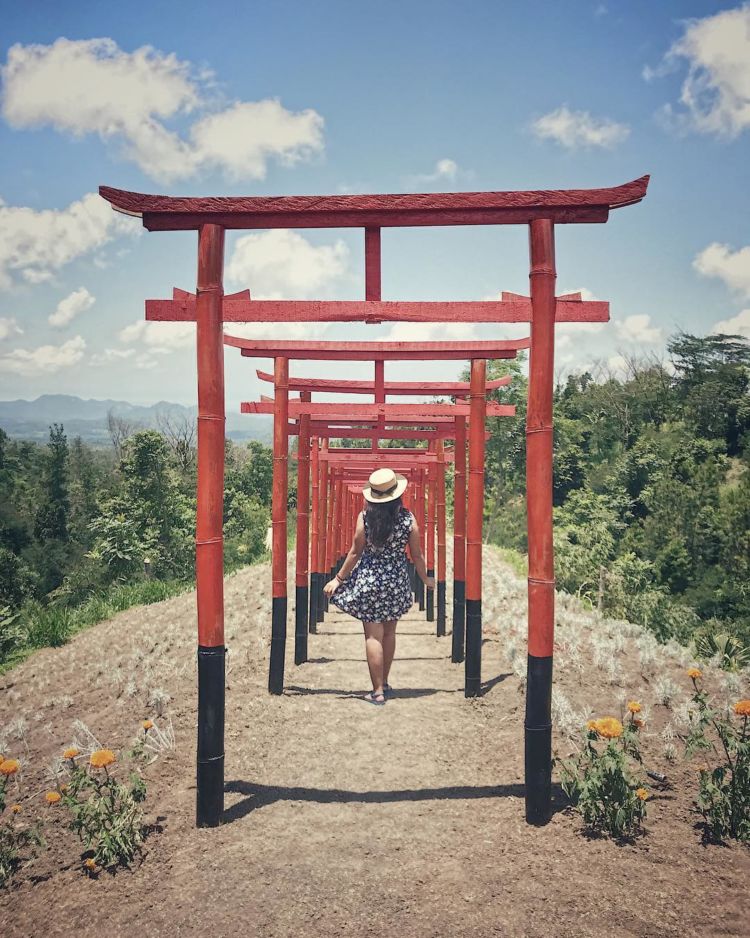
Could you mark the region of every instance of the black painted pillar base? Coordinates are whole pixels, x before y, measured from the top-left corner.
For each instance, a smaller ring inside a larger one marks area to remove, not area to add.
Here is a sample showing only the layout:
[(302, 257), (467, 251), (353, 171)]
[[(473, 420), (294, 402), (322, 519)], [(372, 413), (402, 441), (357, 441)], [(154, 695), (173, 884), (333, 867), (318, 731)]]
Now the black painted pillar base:
[(286, 635), (287, 596), (282, 597), (273, 597), (272, 602), (272, 623), (268, 689), (270, 693), (278, 695), (283, 694)]
[[(431, 622), (435, 620), (434, 599), (434, 590), (426, 588), (426, 620)], [(428, 577), (434, 577), (434, 569), (428, 569), (427, 572)]]
[(225, 646), (208, 647), (198, 645), (198, 702), (196, 822), (198, 827), (213, 827), (221, 824), (224, 808), (224, 734), (225, 712)]
[(407, 561), (407, 567), (411, 593), (416, 599), (416, 570), (414, 565), (411, 561)]
[(308, 658), (307, 636), (308, 634), (308, 611), (309, 591), (307, 586), (296, 586), (295, 597), (295, 664), (305, 663)]
[(461, 663), (464, 659), (465, 627), (465, 581), (453, 579), (453, 611), (452, 634), (452, 652), (451, 659), (453, 663)]
[(437, 636), (441, 637), (446, 635), (446, 581), (437, 581), (437, 627), (436, 632)]
[(326, 600), (323, 588), (327, 580), (325, 573), (322, 572), (318, 574), (319, 579), (318, 584), (317, 615), (317, 622), (321, 624), (324, 620), (324, 615), (326, 608)]
[(418, 604), (419, 611), (424, 611), (425, 607), (425, 587), (421, 578), (417, 577), (415, 593), (415, 598)]
[(309, 602), (309, 617), (308, 622), (309, 628), (309, 632), (313, 634), (317, 633), (318, 611), (318, 604), (319, 582), (320, 574), (313, 571), (310, 575)]
[(552, 656), (539, 657), (528, 655), (527, 666), (525, 733), (525, 786), (526, 819), (529, 824), (544, 825), (551, 819), (551, 777), (552, 763), (551, 740), (552, 727), (551, 720), (551, 697), (553, 660)]
[(481, 695), (481, 663), (482, 641), (482, 623), (481, 600), (466, 599), (466, 629), (465, 674), (465, 697), (475, 697)]

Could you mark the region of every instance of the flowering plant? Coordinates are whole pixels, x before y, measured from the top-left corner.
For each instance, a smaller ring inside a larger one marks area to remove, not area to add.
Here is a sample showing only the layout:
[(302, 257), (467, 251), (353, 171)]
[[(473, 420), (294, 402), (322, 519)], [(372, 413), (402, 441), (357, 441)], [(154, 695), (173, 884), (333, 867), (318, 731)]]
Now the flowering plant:
[(588, 722), (582, 747), (573, 759), (561, 761), (561, 779), (563, 789), (582, 815), (585, 825), (592, 830), (603, 831), (614, 837), (632, 836), (640, 827), (645, 816), (648, 793), (636, 768), (641, 762), (638, 733), (642, 722), (635, 715), (641, 707), (632, 700), (628, 705), (629, 717), (625, 723), (615, 717), (607, 716)]
[(75, 762), (75, 756), (69, 756), (70, 780), (61, 793), (62, 802), (72, 813), (71, 828), (78, 834), (87, 849), (93, 852), (84, 865), (90, 872), (98, 868), (130, 863), (139, 851), (144, 838), (143, 818), (140, 806), (146, 795), (145, 783), (138, 772), (131, 772), (126, 782), (119, 781), (111, 768), (117, 761), (115, 753), (108, 749), (99, 749), (91, 753), (88, 764)]
[(722, 711), (712, 705), (701, 681), (702, 676), (698, 668), (687, 671), (694, 686), (693, 700), (697, 707), (697, 717), (685, 739), (685, 753), (688, 758), (699, 750), (713, 753), (716, 765), (712, 768), (706, 766), (700, 769), (697, 805), (704, 819), (706, 835), (716, 840), (728, 837), (750, 842), (750, 700), (739, 700), (731, 710)]

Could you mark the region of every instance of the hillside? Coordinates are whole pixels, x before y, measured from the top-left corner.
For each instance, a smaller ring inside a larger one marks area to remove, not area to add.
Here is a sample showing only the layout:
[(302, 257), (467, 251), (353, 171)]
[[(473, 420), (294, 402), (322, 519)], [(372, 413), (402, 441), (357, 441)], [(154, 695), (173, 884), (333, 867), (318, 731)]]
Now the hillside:
[[(160, 415), (168, 415), (178, 420), (195, 419), (197, 408), (162, 400), (151, 405), (135, 405), (125, 401), (88, 399), (62, 394), (45, 394), (31, 401), (21, 399), (0, 401), (0, 426), (12, 437), (44, 442), (48, 439), (50, 423), (62, 423), (70, 440), (79, 435), (85, 442), (93, 444), (109, 444), (110, 437), (107, 425), (108, 414), (111, 412), (121, 419), (143, 428), (157, 427)], [(226, 417), (227, 438), (238, 440), (257, 439), (265, 442), (271, 442), (271, 419), (262, 416), (248, 419), (228, 407)]]
[[(697, 786), (694, 766), (665, 759), (665, 726), (680, 730), (688, 700), (687, 653), (677, 645), (659, 646), (637, 626), (598, 619), (569, 597), (560, 596), (555, 685), (555, 750), (563, 755), (572, 748), (568, 738), (589, 716), (620, 712), (622, 701), (635, 696), (644, 704), (646, 767), (667, 773), (668, 785), (652, 790), (646, 834), (629, 846), (585, 837), (556, 785), (554, 818), (544, 829), (523, 823), (523, 695), (525, 584), (489, 549), (486, 564), (485, 696), (468, 702), (461, 693), (463, 669), (449, 663), (449, 639), (438, 639), (416, 609), (401, 623), (393, 683), (399, 695), (382, 710), (369, 707), (355, 696), (367, 688), (361, 635), (356, 621), (334, 612), (311, 640), (310, 663), (298, 668), (288, 658), (286, 694), (276, 699), (265, 692), (269, 626), (266, 565), (246, 568), (226, 580), (228, 664), (226, 753), (226, 823), (219, 830), (194, 829), (195, 613), (193, 592), (149, 607), (133, 608), (78, 635), (65, 648), (43, 650), (3, 677), (0, 716), (6, 747), (24, 758), (25, 811), (49, 817), (48, 849), (0, 899), (5, 935), (62, 935), (130, 934), (135, 923), (143, 936), (258, 934), (367, 937), (395, 929), (406, 938), (452, 934), (484, 936), (742, 935), (750, 852), (744, 847), (702, 846), (692, 799)], [(45, 766), (72, 738), (74, 720), (82, 720), (102, 744), (120, 749), (136, 732), (155, 690), (170, 694), (177, 748), (147, 769), (147, 820), (156, 825), (137, 869), (90, 879), (81, 872), (79, 844), (55, 810), (44, 806)], [(711, 688), (734, 699), (743, 681), (704, 667)], [(658, 701), (673, 682), (669, 707)]]

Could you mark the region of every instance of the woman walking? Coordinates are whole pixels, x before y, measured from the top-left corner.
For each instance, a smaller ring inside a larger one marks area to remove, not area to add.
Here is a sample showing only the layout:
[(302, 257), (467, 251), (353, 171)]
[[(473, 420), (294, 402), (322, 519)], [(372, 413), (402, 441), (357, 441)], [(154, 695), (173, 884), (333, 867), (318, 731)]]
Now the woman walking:
[(384, 705), (387, 698), (394, 694), (387, 680), (395, 651), (397, 621), (409, 610), (413, 602), (405, 551), (407, 543), (418, 575), (429, 589), (435, 589), (434, 578), (427, 576), (416, 519), (402, 504), (401, 498), (407, 486), (407, 478), (388, 469), (379, 469), (372, 473), (362, 493), (368, 505), (358, 517), (352, 546), (338, 574), (324, 586), (324, 591), (334, 605), (363, 622), (367, 661), (373, 690), (363, 698), (373, 705)]

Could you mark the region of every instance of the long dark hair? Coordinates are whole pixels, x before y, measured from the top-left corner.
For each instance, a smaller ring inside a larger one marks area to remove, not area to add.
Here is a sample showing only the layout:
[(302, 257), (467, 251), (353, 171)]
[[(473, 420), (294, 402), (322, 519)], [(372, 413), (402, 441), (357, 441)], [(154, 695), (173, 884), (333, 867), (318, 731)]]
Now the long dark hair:
[(402, 502), (401, 497), (384, 503), (368, 502), (366, 511), (371, 542), (376, 547), (383, 547), (393, 532)]

